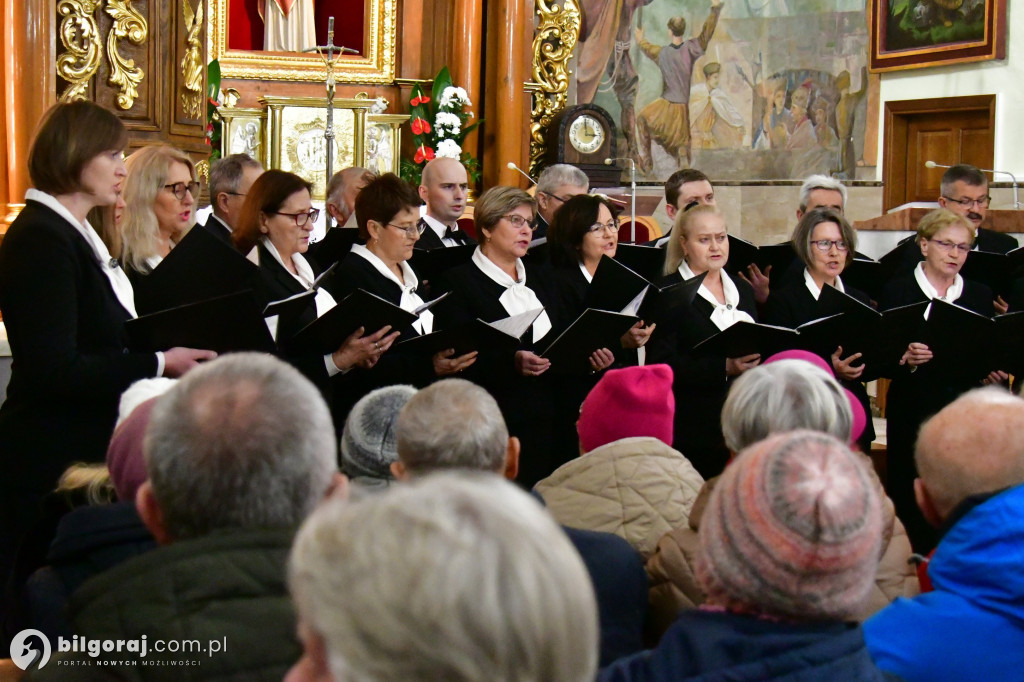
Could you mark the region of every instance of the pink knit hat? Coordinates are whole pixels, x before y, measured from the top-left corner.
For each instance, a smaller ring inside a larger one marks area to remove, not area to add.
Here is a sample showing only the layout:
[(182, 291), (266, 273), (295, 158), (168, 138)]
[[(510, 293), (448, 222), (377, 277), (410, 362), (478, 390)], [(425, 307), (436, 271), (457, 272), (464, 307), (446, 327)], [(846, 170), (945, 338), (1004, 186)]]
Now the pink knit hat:
[(860, 458), (832, 436), (804, 430), (774, 435), (747, 448), (726, 469), (711, 496), (701, 522), (696, 572), (699, 583), (708, 596), (709, 604), (745, 612), (799, 620), (853, 620), (860, 611), (874, 581), (880, 550), (883, 508), (870, 475)]
[(782, 360), (793, 359), (806, 361), (822, 369), (834, 378), (835, 374), (831, 364), (816, 354), (805, 350), (787, 350), (775, 354), (766, 359), (762, 364), (768, 364)]
[(584, 400), (577, 425), (578, 434), (583, 451), (588, 452), (608, 443), (625, 438), (643, 436), (656, 438), (671, 446), (673, 439), (673, 427), (675, 404), (672, 390), (673, 372), (667, 364), (655, 364), (607, 371)]
[(147, 478), (147, 474), (143, 453), (143, 438), (150, 419), (151, 412), (159, 397), (155, 396), (137, 405), (115, 430), (108, 447), (106, 462), (119, 501), (134, 500), (137, 490)]

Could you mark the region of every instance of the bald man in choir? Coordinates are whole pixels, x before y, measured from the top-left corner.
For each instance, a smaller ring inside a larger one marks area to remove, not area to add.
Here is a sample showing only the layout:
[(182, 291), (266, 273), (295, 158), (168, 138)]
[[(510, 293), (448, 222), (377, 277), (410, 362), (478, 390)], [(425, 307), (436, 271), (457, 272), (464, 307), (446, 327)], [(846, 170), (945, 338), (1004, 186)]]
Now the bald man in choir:
[(265, 26), (264, 51), (299, 52), (317, 45), (314, 18), (314, 0), (260, 0), (259, 7)]
[(475, 244), (475, 240), (458, 226), (458, 220), (465, 211), (468, 199), (468, 174), (462, 163), (455, 159), (444, 157), (436, 157), (424, 166), (418, 191), (421, 199), (426, 203), (421, 209), (420, 230), (420, 239), (415, 248), (428, 250), (438, 248)]

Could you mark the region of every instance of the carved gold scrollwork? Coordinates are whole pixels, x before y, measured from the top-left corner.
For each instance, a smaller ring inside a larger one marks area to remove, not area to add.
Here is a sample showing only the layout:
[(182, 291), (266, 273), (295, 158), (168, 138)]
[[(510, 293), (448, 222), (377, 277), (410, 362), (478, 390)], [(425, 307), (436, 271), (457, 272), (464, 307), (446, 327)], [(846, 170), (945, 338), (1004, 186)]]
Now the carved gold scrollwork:
[(99, 36), (99, 31), (94, 14), (101, 0), (60, 0), (57, 5), (58, 13), (64, 17), (60, 27), (60, 38), (65, 51), (58, 57), (56, 63), (58, 75), (70, 84), (60, 97), (62, 103), (86, 98), (86, 91), (100, 64), (102, 47)]
[(130, 110), (138, 96), (138, 86), (144, 78), (143, 70), (136, 67), (133, 59), (123, 57), (118, 50), (118, 41), (126, 38), (133, 44), (142, 45), (148, 37), (148, 26), (145, 19), (131, 4), (131, 0), (108, 0), (105, 12), (113, 18), (113, 24), (107, 36), (107, 53), (110, 69), (109, 83), (118, 87), (120, 91), (117, 97), (117, 105), (124, 110)]
[(186, 42), (187, 48), (185, 55), (181, 62), (181, 68), (184, 79), (182, 86), (181, 101), (185, 115), (193, 119), (201, 119), (203, 100), (202, 96), (203, 70), (202, 45), (199, 38), (203, 25), (203, 0), (199, 0), (198, 6), (194, 12), (191, 6), (191, 0), (184, 0), (183, 5), (183, 12), (187, 34)]
[(530, 153), (531, 174), (537, 172), (545, 154), (544, 131), (559, 112), (565, 107), (570, 73), (568, 64), (578, 40), (581, 20), (580, 8), (577, 0), (564, 0), (561, 7), (547, 0), (535, 0), (537, 13), (540, 17), (533, 43), (533, 81), (540, 84), (540, 91), (533, 94)]

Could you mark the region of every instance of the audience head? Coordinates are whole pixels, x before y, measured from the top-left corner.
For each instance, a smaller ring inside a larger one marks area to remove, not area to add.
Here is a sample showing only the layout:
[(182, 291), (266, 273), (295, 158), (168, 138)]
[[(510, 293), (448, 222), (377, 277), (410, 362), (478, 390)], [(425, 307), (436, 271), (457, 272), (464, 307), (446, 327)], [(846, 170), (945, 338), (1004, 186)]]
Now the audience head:
[(360, 237), (375, 254), (387, 263), (396, 263), (411, 258), (413, 246), (419, 238), (418, 224), (420, 200), (412, 186), (392, 173), (386, 173), (369, 181), (358, 194), (355, 201), (355, 211)]
[(147, 474), (143, 450), (144, 437), (154, 408), (159, 396), (153, 396), (138, 404), (115, 429), (106, 453), (106, 463), (118, 499), (122, 501), (135, 500), (138, 490), (147, 479)]
[(915, 460), (919, 474), (915, 487), (918, 502), (927, 520), (936, 525), (941, 525), (959, 505), (971, 496), (989, 494), (1024, 483), (1024, 451), (1020, 436), (1024, 427), (1024, 400), (999, 388), (992, 387), (973, 390), (949, 404), (921, 427), (916, 445)]
[(525, 255), (533, 236), (535, 226), (537, 201), (524, 190), (506, 186), (497, 186), (486, 190), (475, 205), (474, 218), (484, 255), (493, 260), (502, 260), (520, 258)]
[(277, 169), (271, 169), (260, 175), (252, 184), (241, 208), (237, 222), (232, 234), (232, 239), (237, 249), (244, 254), (249, 252), (264, 236), (268, 238), (283, 259), (289, 258), (292, 254), (305, 252), (308, 247), (308, 238), (318, 214), (312, 215), (311, 191), (313, 185), (297, 175)]
[(292, 367), (266, 354), (237, 353), (224, 356), (192, 370), (155, 404), (144, 440), (144, 451), (149, 480), (140, 488), (137, 501), (142, 518), (160, 543), (199, 537), (221, 529), (296, 528), (337, 481), (336, 444), (330, 412), (317, 388)]
[(210, 169), (209, 188), (210, 199), (214, 214), (228, 225), (232, 230), (236, 229), (239, 213), (249, 190), (254, 182), (263, 172), (263, 167), (259, 162), (247, 154), (237, 153), (219, 159), (213, 162)]
[(427, 215), (446, 225), (454, 227), (466, 208), (469, 187), (467, 171), (460, 161), (446, 157), (435, 157), (424, 166), (418, 191), (420, 197), (426, 205)]
[(519, 440), (511, 436), (496, 401), (487, 391), (472, 382), (455, 378), (439, 381), (417, 392), (403, 408), (395, 424), (398, 462), (391, 468), (397, 479), (417, 477), (439, 470), (473, 470), (504, 474), (511, 479), (515, 477), (518, 462)]
[(292, 549), (288, 579), (298, 614), (305, 655), (293, 670), (288, 680), (446, 680), (454, 682), (544, 680), (555, 682), (592, 680), (596, 672), (598, 635), (597, 610), (588, 572), (567, 537), (538, 502), (512, 484), (490, 474), (441, 473), (353, 503), (329, 500), (305, 522)]
[(832, 376), (820, 368), (802, 360), (788, 359), (764, 364), (746, 371), (733, 383), (722, 409), (721, 424), (726, 445), (734, 454), (774, 433), (803, 429), (826, 433), (844, 442), (849, 442), (852, 433), (853, 415), (849, 402), (842, 388)]
[(93, 206), (112, 206), (121, 191), (126, 172), (123, 160), (123, 151), (128, 142), (127, 130), (116, 114), (88, 100), (56, 104), (48, 110), (41, 121), (29, 150), (28, 169), (32, 185), (39, 190), (55, 196), (77, 193), (85, 193), (91, 196)]
[(742, 612), (799, 621), (843, 621), (856, 619), (872, 586), (880, 554), (882, 533), (882, 503), (871, 474), (860, 458), (837, 439), (814, 431), (794, 431), (773, 435), (743, 451), (726, 469), (713, 491), (701, 521), (696, 576), (710, 604)]
[[(827, 282), (834, 280), (853, 259), (856, 247), (856, 233), (842, 214), (830, 208), (816, 208), (803, 214), (794, 230), (792, 238), (793, 249), (812, 275), (823, 279)], [(831, 242), (824, 251), (819, 247), (826, 242)], [(837, 242), (842, 242), (842, 248)]]
[(818, 174), (807, 177), (800, 189), (800, 203), (796, 213), (798, 221), (807, 212), (821, 207), (830, 208), (843, 215), (847, 196), (847, 188), (839, 181), (827, 176)]
[(666, 275), (676, 272), (681, 263), (685, 261), (696, 275), (715, 269), (721, 270), (727, 262), (729, 253), (728, 230), (722, 214), (714, 204), (699, 204), (677, 213), (671, 239), (667, 242), (664, 271)]
[(985, 218), (990, 201), (988, 182), (986, 175), (977, 167), (966, 164), (957, 164), (946, 170), (942, 177), (940, 188), (941, 195), (938, 200), (939, 205), (967, 219), (975, 229), (981, 225)]
[(675, 220), (678, 213), (682, 212), (688, 205), (695, 201), (702, 205), (716, 205), (714, 191), (709, 179), (704, 173), (696, 169), (688, 168), (675, 171), (665, 183), (666, 213), (670, 219)]
[[(362, 167), (349, 167), (334, 174), (327, 185), (325, 207), (329, 214), (336, 221), (339, 226), (343, 226), (355, 211), (355, 201), (360, 191), (376, 177), (374, 173)], [(417, 200), (417, 206), (421, 203)]]
[(395, 424), (401, 410), (418, 390), (408, 385), (391, 385), (370, 392), (355, 404), (347, 417), (340, 443), (342, 471), (353, 480), (370, 479), (385, 481), (393, 479), (390, 466), (398, 459), (396, 444)]
[(194, 222), (196, 201), (200, 193), (194, 164), (185, 152), (166, 145), (155, 145), (142, 148), (129, 156), (125, 162), (127, 173), (123, 187), (123, 195), (126, 205), (124, 210), (122, 227), (124, 264), (142, 273), (147, 270), (146, 259), (160, 255), (159, 241), (178, 242)]
[(581, 193), (568, 199), (555, 214), (547, 234), (552, 264), (561, 267), (577, 267), (579, 263), (591, 264), (599, 262), (602, 255), (615, 256), (618, 238), (618, 209), (610, 200), (601, 196)]
[(612, 442), (631, 437), (654, 437), (671, 447), (673, 441), (673, 428), (676, 405), (672, 391), (673, 373), (671, 367), (663, 363), (636, 367), (608, 370), (589, 393), (581, 406), (577, 427), (581, 450), (585, 453)]
[(567, 164), (554, 164), (544, 169), (538, 178), (536, 189), (536, 196), (538, 204), (538, 212), (549, 225), (553, 224), (555, 214), (570, 198), (587, 193), (589, 189), (589, 180), (585, 173), (577, 167)]

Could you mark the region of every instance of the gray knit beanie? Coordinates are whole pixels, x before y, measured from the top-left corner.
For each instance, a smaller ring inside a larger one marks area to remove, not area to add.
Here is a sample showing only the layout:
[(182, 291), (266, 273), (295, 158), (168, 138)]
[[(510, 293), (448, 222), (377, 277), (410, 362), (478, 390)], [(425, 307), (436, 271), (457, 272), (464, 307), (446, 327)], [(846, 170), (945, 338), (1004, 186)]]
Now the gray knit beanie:
[(418, 390), (411, 385), (392, 385), (372, 391), (359, 400), (348, 415), (340, 443), (342, 471), (349, 477), (368, 477), (380, 479), (391, 479), (390, 465), (398, 459), (397, 454), (394, 425), (401, 410)]

